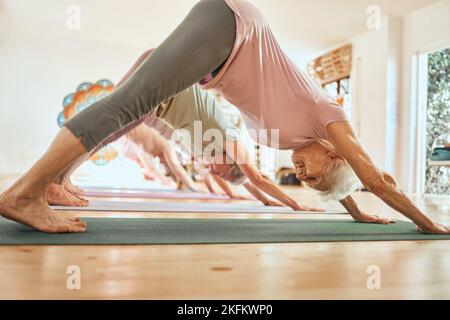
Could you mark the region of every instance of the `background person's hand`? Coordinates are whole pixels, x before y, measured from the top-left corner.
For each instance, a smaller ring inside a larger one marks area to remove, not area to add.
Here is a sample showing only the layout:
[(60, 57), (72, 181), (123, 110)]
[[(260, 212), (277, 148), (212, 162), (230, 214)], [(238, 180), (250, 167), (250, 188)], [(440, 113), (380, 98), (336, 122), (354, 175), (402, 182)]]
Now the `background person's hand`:
[(263, 205), (267, 206), (271, 206), (284, 207), (285, 205), (280, 202), (271, 200), (269, 200)]
[(327, 211), (325, 209), (319, 208), (310, 207), (301, 205), (297, 203), (295, 206), (291, 206), (291, 208), (295, 211), (300, 211), (315, 212), (319, 212), (319, 213)]
[(236, 195), (232, 195), (230, 198), (234, 200), (255, 200), (255, 198), (250, 196), (247, 196), (235, 194)]

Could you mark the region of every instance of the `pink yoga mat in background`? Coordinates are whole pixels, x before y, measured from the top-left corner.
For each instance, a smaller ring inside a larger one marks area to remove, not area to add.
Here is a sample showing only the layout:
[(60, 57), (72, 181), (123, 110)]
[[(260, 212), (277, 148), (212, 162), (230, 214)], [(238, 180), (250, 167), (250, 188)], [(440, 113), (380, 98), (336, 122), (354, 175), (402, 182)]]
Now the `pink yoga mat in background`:
[(89, 197), (112, 197), (135, 198), (145, 198), (168, 199), (179, 199), (220, 200), (229, 200), (228, 196), (219, 195), (203, 193), (183, 192), (156, 192), (152, 191), (136, 190), (131, 191), (129, 190), (84, 190), (83, 195)]

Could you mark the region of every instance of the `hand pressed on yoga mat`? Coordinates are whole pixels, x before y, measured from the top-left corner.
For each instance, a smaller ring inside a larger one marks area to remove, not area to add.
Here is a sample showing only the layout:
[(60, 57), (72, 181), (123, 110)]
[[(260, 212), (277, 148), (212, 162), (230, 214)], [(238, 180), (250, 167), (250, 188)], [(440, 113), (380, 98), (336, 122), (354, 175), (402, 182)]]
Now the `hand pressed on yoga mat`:
[(266, 200), (268, 201), (263, 204), (266, 206), (282, 207), (284, 207), (284, 204), (280, 203), (281, 202), (270, 200)]
[(387, 218), (380, 217), (376, 215), (373, 215), (367, 214), (363, 212), (358, 208), (357, 204), (351, 196), (347, 196), (347, 197), (340, 201), (340, 202), (351, 216), (352, 216), (355, 221), (363, 223), (387, 224), (394, 223), (395, 223), (395, 220)]
[(450, 234), (450, 228), (446, 226), (437, 223), (433, 223), (433, 225), (432, 226), (427, 228), (427, 229), (422, 230), (419, 226), (416, 227), (417, 231), (421, 232), (425, 234)]
[(386, 224), (396, 223), (396, 220), (388, 218), (379, 217), (378, 215), (371, 215), (363, 213), (361, 213), (361, 214), (354, 218), (356, 222), (364, 223), (383, 224), (388, 225)]

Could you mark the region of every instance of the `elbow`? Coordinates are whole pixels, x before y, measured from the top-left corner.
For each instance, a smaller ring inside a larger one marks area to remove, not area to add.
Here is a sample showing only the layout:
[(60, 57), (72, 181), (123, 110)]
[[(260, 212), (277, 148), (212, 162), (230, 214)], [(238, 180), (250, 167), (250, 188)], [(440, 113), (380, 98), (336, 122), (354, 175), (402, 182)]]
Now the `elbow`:
[(385, 194), (391, 191), (392, 189), (397, 187), (395, 181), (390, 175), (386, 173), (383, 173), (374, 178), (370, 178), (365, 181), (364, 184), (365, 188), (370, 192), (377, 196), (381, 197)]

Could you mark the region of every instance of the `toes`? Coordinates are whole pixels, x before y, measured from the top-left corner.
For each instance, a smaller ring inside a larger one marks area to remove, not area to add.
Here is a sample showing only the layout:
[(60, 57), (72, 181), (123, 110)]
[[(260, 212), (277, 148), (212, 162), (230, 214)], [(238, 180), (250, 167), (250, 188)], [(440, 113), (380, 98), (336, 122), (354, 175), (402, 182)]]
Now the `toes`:
[(79, 201), (79, 206), (84, 207), (88, 207), (89, 205), (89, 201), (79, 196), (77, 196), (77, 198)]
[(78, 233), (85, 232), (87, 227), (86, 223), (80, 222), (76, 222), (78, 223), (72, 223), (61, 226), (60, 233)]
[(75, 233), (82, 233), (86, 231), (86, 227), (78, 226), (73, 226), (70, 232)]
[(79, 227), (85, 229), (87, 227), (87, 223), (83, 221), (78, 217), (72, 219), (68, 219), (67, 224)]
[(83, 221), (79, 221), (75, 224), (78, 226), (83, 228), (87, 228), (87, 223)]
[(82, 199), (77, 199), (76, 202), (78, 207), (84, 207), (85, 205), (84, 201), (80, 200)]

